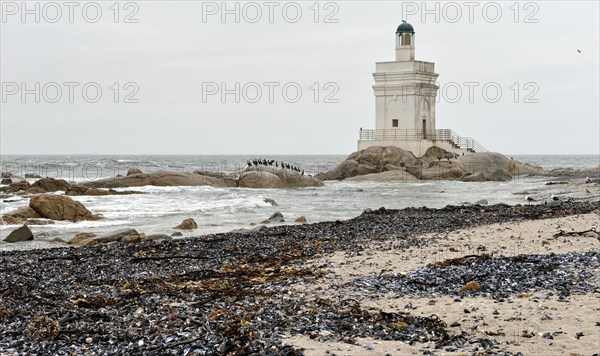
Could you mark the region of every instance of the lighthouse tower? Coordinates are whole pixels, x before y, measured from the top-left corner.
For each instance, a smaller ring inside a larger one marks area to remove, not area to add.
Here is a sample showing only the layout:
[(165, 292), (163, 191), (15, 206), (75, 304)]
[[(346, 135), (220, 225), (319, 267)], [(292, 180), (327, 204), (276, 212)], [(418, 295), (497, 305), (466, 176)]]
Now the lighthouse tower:
[(436, 99), (438, 88), (436, 82), (438, 75), (434, 70), (434, 63), (415, 60), (415, 30), (408, 22), (402, 21), (395, 32), (395, 61), (376, 63), (376, 71), (373, 75), (376, 83), (373, 87), (375, 98), (375, 129), (360, 130), (358, 145), (359, 150), (374, 146), (396, 146), (411, 152), (417, 156), (423, 155), (429, 147), (436, 146), (457, 154), (486, 150), (471, 138), (460, 136), (448, 129), (436, 129)]
[(419, 134), (419, 139), (426, 139), (435, 134), (435, 106), (438, 87), (436, 83), (438, 74), (434, 72), (434, 63), (419, 61), (415, 61), (415, 32), (413, 26), (404, 21), (396, 29), (395, 52), (396, 61), (376, 63), (376, 73), (373, 74), (375, 81), (373, 88), (376, 99), (376, 129), (387, 129), (416, 130), (415, 135)]

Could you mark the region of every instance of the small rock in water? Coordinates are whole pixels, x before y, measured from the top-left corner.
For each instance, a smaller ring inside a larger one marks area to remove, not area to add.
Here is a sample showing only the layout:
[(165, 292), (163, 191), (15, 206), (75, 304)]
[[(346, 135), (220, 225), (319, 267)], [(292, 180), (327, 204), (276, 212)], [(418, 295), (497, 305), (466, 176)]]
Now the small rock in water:
[(306, 216), (302, 216), (298, 217), (296, 220), (295, 218), (295, 222), (300, 223), (306, 223), (307, 221), (305, 217)]
[(193, 218), (188, 218), (184, 220), (183, 219), (182, 223), (173, 228), (176, 228), (174, 229), (188, 230), (197, 229), (197, 224)]
[(34, 239), (33, 233), (32, 232), (27, 225), (23, 225), (23, 226), (11, 232), (4, 240), (5, 242), (14, 243), (14, 242), (29, 241)]
[(277, 212), (270, 216), (269, 219), (270, 221), (276, 223), (280, 222), (284, 222), (285, 221), (283, 215), (279, 212)]
[(282, 214), (280, 212), (276, 212), (270, 216), (269, 219), (262, 221), (261, 224), (278, 223), (280, 223), (285, 222), (285, 221)]
[(140, 239), (143, 241), (149, 241), (168, 240), (172, 240), (172, 237), (168, 235), (164, 234), (150, 234), (152, 235), (145, 236)]
[(268, 197), (263, 199), (264, 202), (272, 205), (273, 206), (279, 206), (279, 205), (274, 199), (270, 198), (269, 199)]

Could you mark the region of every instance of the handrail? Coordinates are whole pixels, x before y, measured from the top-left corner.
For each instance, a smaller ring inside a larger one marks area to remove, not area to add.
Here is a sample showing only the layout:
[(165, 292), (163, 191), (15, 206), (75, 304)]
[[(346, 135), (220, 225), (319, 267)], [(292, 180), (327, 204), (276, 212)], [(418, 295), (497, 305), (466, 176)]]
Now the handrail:
[(469, 150), (476, 152), (487, 152), (488, 150), (472, 138), (468, 137), (463, 137), (449, 129), (425, 130), (411, 129), (360, 129), (359, 136), (359, 140), (373, 141), (376, 140), (418, 140), (424, 139), (434, 141), (443, 141), (450, 142), (454, 147)]

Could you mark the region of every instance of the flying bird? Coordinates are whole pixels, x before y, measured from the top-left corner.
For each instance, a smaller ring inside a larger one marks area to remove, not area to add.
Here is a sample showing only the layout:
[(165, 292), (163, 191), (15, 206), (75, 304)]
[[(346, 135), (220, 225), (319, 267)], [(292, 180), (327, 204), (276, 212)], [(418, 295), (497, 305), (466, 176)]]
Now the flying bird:
[(577, 49), (577, 52), (579, 53), (583, 52), (581, 50)]

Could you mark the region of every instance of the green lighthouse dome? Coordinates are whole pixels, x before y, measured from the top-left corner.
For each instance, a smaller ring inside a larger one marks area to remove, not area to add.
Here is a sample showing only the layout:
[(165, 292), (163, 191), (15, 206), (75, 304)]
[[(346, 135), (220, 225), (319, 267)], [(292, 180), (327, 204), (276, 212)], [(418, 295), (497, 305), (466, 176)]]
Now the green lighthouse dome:
[(398, 27), (396, 33), (413, 33), (415, 32), (413, 26), (405, 21), (404, 19), (401, 24)]

